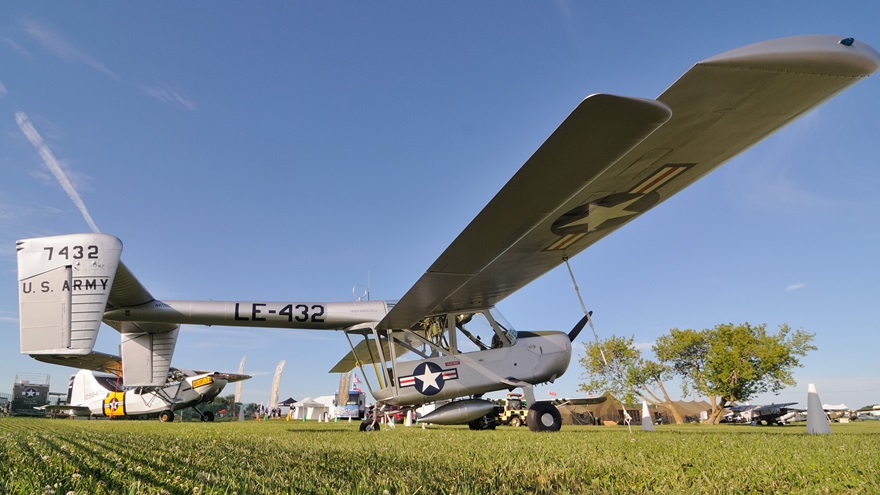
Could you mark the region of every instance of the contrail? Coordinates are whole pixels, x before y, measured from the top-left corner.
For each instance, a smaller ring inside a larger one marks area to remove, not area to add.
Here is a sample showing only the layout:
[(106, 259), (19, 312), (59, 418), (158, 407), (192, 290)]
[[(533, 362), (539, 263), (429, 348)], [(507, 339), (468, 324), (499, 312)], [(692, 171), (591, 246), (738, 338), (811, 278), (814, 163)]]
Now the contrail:
[(84, 218), (91, 228), (94, 233), (101, 233), (91, 217), (84, 203), (77, 192), (72, 185), (69, 179), (54, 156), (24, 112), (16, 112), (16, 120), (21, 130), (36, 149), (45, 164), (53, 174), (74, 204), (80, 211)]

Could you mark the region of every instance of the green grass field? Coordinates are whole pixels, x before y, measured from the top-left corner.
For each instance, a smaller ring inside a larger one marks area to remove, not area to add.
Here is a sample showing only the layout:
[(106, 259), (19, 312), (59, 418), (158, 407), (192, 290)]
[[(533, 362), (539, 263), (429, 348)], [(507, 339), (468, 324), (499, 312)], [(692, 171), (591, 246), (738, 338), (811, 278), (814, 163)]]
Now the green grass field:
[(717, 426), (660, 426), (652, 434), (620, 427), (565, 427), (557, 434), (533, 434), (525, 428), (500, 427), (494, 431), (471, 431), (464, 427), (395, 428), (369, 433), (357, 432), (358, 423), (326, 423), (285, 421), (216, 423), (139, 421), (85, 421), (1, 418), (0, 427), (0, 494), (127, 494), (365, 493), (369, 494), (506, 493), (880, 493), (880, 422), (833, 425), (832, 435), (808, 436), (803, 425), (786, 427)]

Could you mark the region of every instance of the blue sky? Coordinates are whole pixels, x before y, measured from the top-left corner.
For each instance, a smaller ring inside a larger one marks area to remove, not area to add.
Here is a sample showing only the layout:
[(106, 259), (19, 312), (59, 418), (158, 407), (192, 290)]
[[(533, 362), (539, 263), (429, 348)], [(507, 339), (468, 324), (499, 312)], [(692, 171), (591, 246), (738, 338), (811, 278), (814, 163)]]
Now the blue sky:
[[(586, 94), (601, 92), (654, 98), (697, 61), (742, 45), (784, 36), (827, 33), (853, 37), (879, 48), (880, 5), (872, 1), (804, 5), (760, 2), (612, 2), (274, 3), (206, 2), (134, 4), (0, 3), (0, 275), (0, 391), (10, 391), (16, 372), (51, 373), (53, 390), (64, 390), (70, 371), (19, 355), (15, 240), (91, 230), (21, 130), (15, 116), (23, 111), (59, 161), (99, 228), (125, 242), (124, 261), (158, 299), (352, 301), (352, 286), (370, 283), (372, 299), (399, 298)], [(877, 318), (880, 188), (880, 77), (875, 74), (571, 260), (600, 337), (624, 334), (647, 346), (670, 328), (705, 328), (727, 322), (786, 324), (815, 333), (817, 349), (795, 373), (799, 386), (755, 401), (806, 401), (807, 383), (816, 383), (823, 402), (859, 406), (880, 401), (876, 362), (880, 339)], [(280, 395), (298, 398), (334, 393), (337, 377), (326, 372), (348, 349), (342, 333), (184, 326), (173, 362), (182, 367), (236, 370), (243, 354), (254, 379), (244, 384), (244, 400), (266, 402), (276, 362), (287, 360)], [(498, 308), (519, 330), (570, 329), (581, 314), (567, 271), (562, 266), (502, 302)], [(582, 370), (574, 360), (566, 376), (536, 393), (576, 396)], [(115, 353), (119, 334), (104, 326), (98, 349)]]

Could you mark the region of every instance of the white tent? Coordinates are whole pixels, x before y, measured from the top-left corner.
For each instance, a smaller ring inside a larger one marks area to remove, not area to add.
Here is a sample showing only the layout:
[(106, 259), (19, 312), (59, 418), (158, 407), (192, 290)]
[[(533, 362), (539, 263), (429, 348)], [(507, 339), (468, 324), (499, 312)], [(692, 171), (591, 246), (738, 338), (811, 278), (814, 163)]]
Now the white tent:
[(333, 396), (322, 396), (315, 398), (305, 398), (298, 402), (293, 407), (293, 413), (290, 419), (295, 419), (318, 420), (319, 418), (326, 419), (330, 418), (333, 411)]

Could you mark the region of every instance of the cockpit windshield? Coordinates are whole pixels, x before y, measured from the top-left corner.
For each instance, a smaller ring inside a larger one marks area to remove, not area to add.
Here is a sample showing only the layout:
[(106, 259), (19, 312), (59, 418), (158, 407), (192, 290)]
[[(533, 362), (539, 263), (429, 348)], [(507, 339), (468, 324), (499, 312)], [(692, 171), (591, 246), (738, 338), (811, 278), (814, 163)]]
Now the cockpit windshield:
[(493, 308), (486, 312), (460, 315), (456, 316), (456, 327), (465, 338), (458, 338), (458, 347), (460, 352), (469, 352), (511, 346), (516, 343), (517, 333), (497, 310)]

